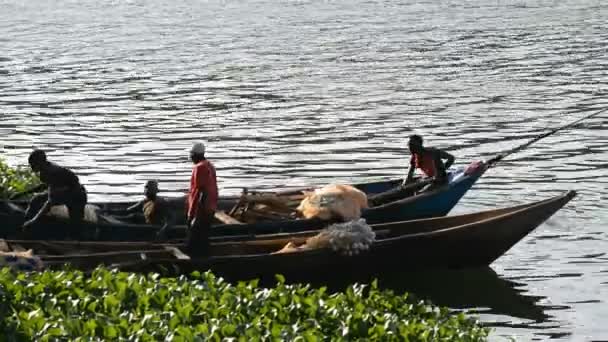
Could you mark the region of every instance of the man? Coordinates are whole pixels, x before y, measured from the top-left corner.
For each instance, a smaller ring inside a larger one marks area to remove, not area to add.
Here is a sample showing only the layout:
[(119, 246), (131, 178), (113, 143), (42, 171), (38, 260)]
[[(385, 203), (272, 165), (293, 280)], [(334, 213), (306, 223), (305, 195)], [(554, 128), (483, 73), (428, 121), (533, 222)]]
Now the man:
[(115, 218), (125, 220), (131, 220), (137, 223), (143, 223), (162, 226), (161, 231), (163, 234), (170, 223), (171, 215), (167, 201), (158, 195), (159, 192), (158, 181), (151, 180), (146, 182), (144, 189), (144, 199), (122, 211), (120, 213), (129, 215), (121, 216), (115, 216)]
[(73, 229), (77, 228), (82, 222), (84, 218), (84, 212), (87, 201), (87, 194), (85, 189), (80, 183), (78, 178), (71, 170), (57, 165), (48, 161), (45, 152), (41, 150), (34, 150), (30, 155), (28, 160), (29, 164), (33, 171), (38, 173), (43, 186), (47, 186), (47, 192), (34, 196), (31, 201), (26, 213), (27, 220), (22, 227), (26, 230), (39, 221), (42, 216), (47, 214), (53, 205), (66, 205), (72, 225)]
[[(417, 168), (421, 169), (426, 176), (433, 178), (433, 185), (438, 186), (447, 183), (447, 174), (446, 170), (453, 164), (455, 159), (454, 156), (442, 150), (424, 147), (422, 137), (418, 135), (411, 135), (408, 144), (411, 154), (410, 165), (408, 170), (407, 177), (404, 184), (408, 184), (412, 181), (415, 169)], [(444, 165), (443, 159), (447, 160)]]
[[(433, 148), (425, 148), (423, 145), (423, 139), (418, 135), (411, 135), (408, 144), (411, 154), (410, 165), (407, 174), (407, 178), (403, 181), (401, 185), (385, 192), (368, 197), (369, 202), (374, 206), (385, 204), (412, 195), (435, 189), (447, 183), (447, 174), (446, 170), (454, 163), (454, 157), (450, 154), (441, 150)], [(412, 182), (414, 173), (416, 168), (421, 169), (426, 176), (432, 179), (431, 184), (421, 185), (422, 187), (416, 185), (408, 186), (408, 184)], [(448, 160), (444, 165), (443, 159)]]
[(197, 142), (192, 147), (190, 151), (190, 158), (194, 165), (191, 176), (188, 198), (187, 219), (189, 229), (187, 245), (187, 252), (192, 256), (206, 256), (209, 252), (209, 233), (214, 216), (215, 210), (217, 209), (218, 195), (216, 172), (212, 163), (205, 158), (205, 145), (201, 142)]

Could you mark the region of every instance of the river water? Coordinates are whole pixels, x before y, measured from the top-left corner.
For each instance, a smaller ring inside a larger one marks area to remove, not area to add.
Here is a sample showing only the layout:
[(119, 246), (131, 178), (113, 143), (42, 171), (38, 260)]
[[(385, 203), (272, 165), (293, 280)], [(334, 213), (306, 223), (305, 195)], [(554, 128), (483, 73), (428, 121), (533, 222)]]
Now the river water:
[[(547, 130), (608, 106), (608, 6), (604, 0), (555, 1), (543, 0), (440, 0), (210, 1), (0, 0), (0, 149), (11, 163), (24, 163), (32, 146), (49, 150), (50, 159), (75, 169), (89, 190), (91, 200), (138, 199), (144, 180), (158, 178), (166, 195), (177, 195), (187, 188), (190, 167), (186, 150), (194, 140), (203, 140), (217, 168), (222, 194), (237, 193), (241, 187), (257, 188), (362, 181), (403, 175), (409, 157), (405, 147), (408, 134), (423, 134), (428, 145), (444, 148), (455, 154), (459, 165), (494, 155)], [(473, 308), (494, 330), (491, 339), (608, 341), (608, 265), (606, 224), (608, 220), (608, 115), (603, 115), (547, 138), (492, 169), (452, 212), (461, 213), (541, 199), (573, 188), (580, 196), (491, 266), (493, 270), (472, 276), (459, 274), (418, 287), (409, 279), (395, 279), (395, 287), (433, 293), (430, 298), (455, 308)]]

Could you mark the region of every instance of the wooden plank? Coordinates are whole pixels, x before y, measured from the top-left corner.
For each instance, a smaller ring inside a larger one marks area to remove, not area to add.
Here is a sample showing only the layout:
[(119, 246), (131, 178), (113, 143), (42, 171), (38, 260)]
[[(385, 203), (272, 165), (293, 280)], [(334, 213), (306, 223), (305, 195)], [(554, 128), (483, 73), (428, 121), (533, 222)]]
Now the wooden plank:
[(40, 244), (40, 248), (54, 253), (63, 255), (67, 254), (74, 253), (75, 249), (75, 248), (67, 246), (62, 246), (55, 244), (41, 241)]
[(247, 202), (258, 203), (262, 203), (271, 206), (284, 209), (282, 210), (291, 210), (286, 204), (286, 199), (270, 194), (266, 194), (264, 195), (245, 195), (244, 197)]
[(242, 205), (245, 201), (243, 196), (241, 196), (237, 202), (229, 212), (228, 215), (230, 216), (234, 216), (237, 212), (242, 206)]
[(151, 250), (129, 251), (117, 251), (101, 252), (80, 254), (58, 255), (38, 255), (44, 260), (54, 261), (87, 260), (92, 260), (104, 263), (113, 259), (126, 259), (130, 260), (154, 257), (164, 257), (173, 256), (171, 252), (166, 250), (161, 249), (159, 250)]
[(19, 244), (25, 248), (37, 250), (38, 249), (51, 249), (66, 252), (70, 254), (76, 254), (76, 252), (80, 250), (101, 251), (116, 251), (139, 250), (149, 250), (162, 249), (162, 245), (169, 245), (172, 243), (163, 243), (163, 244), (141, 241), (143, 242), (125, 242), (117, 241), (113, 242), (95, 241), (61, 241), (27, 240), (5, 240), (5, 243), (12, 244)]
[(11, 250), (9, 246), (5, 240), (4, 239), (0, 239), (0, 252), (10, 252)]
[(18, 244), (11, 244), (11, 250), (15, 252), (25, 252), (27, 249)]
[(172, 252), (174, 256), (178, 259), (183, 260), (190, 260), (190, 257), (177, 248), (175, 247), (169, 246), (165, 246), (165, 250)]
[(226, 224), (243, 224), (243, 223), (232, 217), (228, 215), (223, 211), (216, 211), (214, 217), (215, 215), (215, 218), (222, 222)]

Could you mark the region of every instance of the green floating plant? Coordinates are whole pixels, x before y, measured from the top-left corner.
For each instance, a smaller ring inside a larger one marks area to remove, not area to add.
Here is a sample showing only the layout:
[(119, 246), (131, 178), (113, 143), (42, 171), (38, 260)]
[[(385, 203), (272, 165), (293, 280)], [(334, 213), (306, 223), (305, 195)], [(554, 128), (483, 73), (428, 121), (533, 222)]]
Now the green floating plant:
[(57, 340), (90, 341), (94, 340), (181, 341), (223, 340), (240, 341), (350, 341), (354, 340), (411, 341), (484, 341), (489, 331), (473, 319), (421, 301), (415, 301), (406, 295), (397, 295), (391, 291), (379, 290), (375, 282), (369, 286), (353, 285), (343, 292), (331, 294), (324, 288), (314, 289), (304, 285), (288, 285), (280, 275), (275, 288), (259, 288), (256, 281), (244, 282), (233, 285), (209, 273), (194, 273), (188, 277), (168, 278), (155, 274), (134, 274), (99, 268), (87, 275), (70, 269), (37, 273), (17, 273), (7, 268), (0, 270), (0, 314), (4, 317), (0, 324), (0, 341), (53, 341)]
[(0, 199), (6, 199), (13, 195), (27, 190), (41, 183), (36, 174), (26, 167), (13, 167), (7, 164), (4, 160), (0, 158)]

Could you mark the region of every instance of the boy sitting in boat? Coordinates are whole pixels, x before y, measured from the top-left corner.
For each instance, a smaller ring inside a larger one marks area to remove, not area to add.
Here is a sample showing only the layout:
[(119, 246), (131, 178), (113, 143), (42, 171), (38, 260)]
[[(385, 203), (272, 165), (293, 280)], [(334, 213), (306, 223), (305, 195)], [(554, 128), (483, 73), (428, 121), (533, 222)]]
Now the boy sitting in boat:
[(121, 213), (127, 214), (127, 215), (115, 218), (125, 220), (129, 220), (138, 223), (143, 223), (163, 226), (162, 230), (165, 230), (169, 226), (171, 217), (169, 207), (167, 201), (158, 195), (159, 191), (158, 181), (151, 180), (146, 182), (144, 189), (144, 198), (140, 201), (129, 207)]

